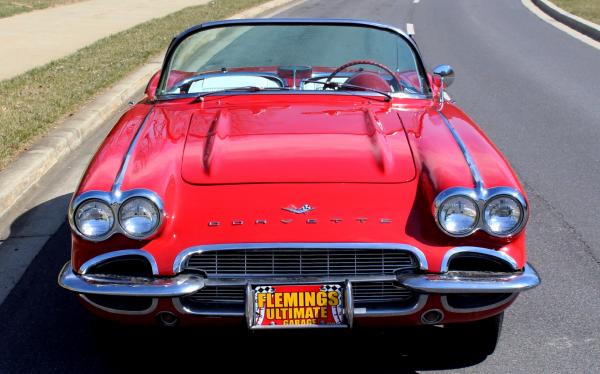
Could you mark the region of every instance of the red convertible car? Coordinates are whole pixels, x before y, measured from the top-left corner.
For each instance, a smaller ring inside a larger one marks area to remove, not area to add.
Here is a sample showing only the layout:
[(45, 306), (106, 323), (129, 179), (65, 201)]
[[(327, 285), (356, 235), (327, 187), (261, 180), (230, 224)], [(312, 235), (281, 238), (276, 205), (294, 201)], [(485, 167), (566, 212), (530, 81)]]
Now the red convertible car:
[(98, 150), (73, 197), (68, 214), (73, 237), (71, 259), (60, 272), (59, 285), (74, 292), (91, 312), (104, 318), (128, 323), (174, 325), (245, 323), (250, 329), (345, 328), (355, 326), (438, 325), (451, 333), (472, 333), (479, 348), (494, 350), (504, 311), (520, 293), (539, 284), (539, 277), (526, 260), (525, 230), (529, 205), (520, 182), (506, 160), (475, 123), (456, 106), (445, 91), (455, 77), (451, 67), (442, 64), (428, 74), (414, 39), (394, 27), (360, 20), (262, 19), (212, 22), (192, 27), (172, 40), (161, 70), (148, 83), (145, 98), (123, 115)]

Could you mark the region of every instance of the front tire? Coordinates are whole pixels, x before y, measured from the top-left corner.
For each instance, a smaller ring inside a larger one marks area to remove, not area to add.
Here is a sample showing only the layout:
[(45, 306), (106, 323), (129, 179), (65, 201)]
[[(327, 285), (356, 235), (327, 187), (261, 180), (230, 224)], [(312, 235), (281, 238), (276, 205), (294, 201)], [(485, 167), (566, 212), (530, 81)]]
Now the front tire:
[(462, 351), (466, 353), (485, 355), (486, 356), (492, 354), (495, 350), (499, 340), (503, 324), (504, 312), (499, 314), (482, 320), (472, 322), (452, 324), (448, 324), (444, 328), (450, 336), (451, 341), (456, 342), (457, 346), (460, 346)]

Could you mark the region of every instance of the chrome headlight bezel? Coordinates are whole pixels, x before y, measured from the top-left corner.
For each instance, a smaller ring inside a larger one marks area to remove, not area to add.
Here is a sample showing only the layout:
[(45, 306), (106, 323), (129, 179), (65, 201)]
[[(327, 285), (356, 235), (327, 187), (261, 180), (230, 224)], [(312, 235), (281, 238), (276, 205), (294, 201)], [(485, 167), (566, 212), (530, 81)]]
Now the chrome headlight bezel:
[[(129, 238), (137, 240), (146, 240), (155, 236), (160, 230), (163, 224), (164, 218), (164, 207), (162, 201), (157, 194), (149, 190), (143, 189), (133, 189), (135, 190), (110, 192), (100, 191), (89, 191), (75, 197), (72, 201), (69, 207), (68, 218), (70, 226), (73, 232), (80, 237), (88, 241), (95, 242), (100, 242), (106, 240), (116, 233), (119, 233)], [(119, 218), (120, 207), (127, 201), (136, 197), (140, 197), (149, 200), (158, 210), (158, 222), (154, 230), (143, 236), (134, 236), (127, 232), (121, 225)], [(90, 200), (98, 200), (108, 205), (112, 210), (114, 221), (112, 228), (108, 233), (99, 237), (89, 237), (83, 234), (76, 225), (75, 216), (77, 209)]]
[[(445, 233), (451, 236), (456, 237), (465, 237), (471, 235), (476, 229), (478, 225), (480, 218), (481, 213), (479, 207), (479, 205), (476, 200), (466, 194), (459, 194), (452, 194), (448, 196), (443, 198), (436, 206), (435, 218), (439, 228)], [(441, 219), (440, 215), (443, 213), (445, 205), (451, 201), (458, 198), (462, 199), (472, 204), (475, 211), (475, 215), (473, 223), (469, 229), (458, 232), (454, 232), (448, 229), (444, 223)]]
[[(83, 237), (89, 240), (102, 240), (108, 236), (113, 231), (116, 224), (117, 217), (115, 216), (114, 212), (109, 204), (105, 201), (101, 199), (95, 198), (90, 198), (82, 201), (74, 211), (73, 216), (73, 225), (80, 234)], [(110, 225), (106, 231), (101, 234), (92, 236), (85, 234), (82, 229), (82, 224), (77, 217), (80, 210), (90, 204), (96, 204), (101, 205), (103, 210), (110, 215), (111, 219), (109, 221)]]
[[(524, 225), (526, 218), (527, 213), (525, 209), (524, 200), (517, 197), (513, 195), (507, 194), (496, 194), (487, 200), (483, 208), (482, 213), (482, 217), (485, 227), (485, 231), (489, 234), (496, 237), (508, 237), (512, 236), (520, 231)], [(505, 232), (497, 232), (492, 229), (489, 222), (487, 221), (486, 214), (487, 210), (491, 203), (498, 199), (502, 198), (506, 198), (512, 200), (520, 208), (520, 212), (519, 219), (517, 223), (512, 229)]]
[[(433, 210), (435, 221), (439, 229), (447, 235), (460, 238), (469, 236), (480, 230), (484, 231), (491, 236), (499, 238), (511, 238), (521, 232), (525, 226), (528, 219), (528, 208), (527, 203), (524, 197), (520, 192), (513, 188), (507, 187), (496, 187), (488, 189), (475, 189), (464, 187), (457, 187), (448, 189), (443, 191), (435, 198)], [(461, 234), (454, 234), (446, 230), (439, 221), (439, 212), (444, 202), (455, 196), (464, 196), (469, 198), (477, 204), (478, 210), (478, 219), (476, 224), (470, 232)], [(514, 229), (509, 232), (502, 234), (496, 233), (491, 230), (485, 220), (485, 210), (489, 202), (504, 196), (510, 198), (519, 204), (521, 211), (520, 221)]]
[[(138, 239), (144, 239), (151, 236), (157, 230), (160, 225), (161, 218), (161, 214), (160, 210), (156, 204), (151, 200), (145, 197), (141, 196), (132, 196), (122, 202), (119, 207), (117, 219), (120, 226), (124, 234), (128, 235), (130, 237)], [(141, 234), (136, 234), (127, 229), (123, 217), (123, 211), (129, 204), (133, 204), (137, 200), (141, 200), (145, 202), (149, 203), (151, 209), (153, 209), (156, 216), (156, 223), (152, 227), (152, 229), (145, 232)]]

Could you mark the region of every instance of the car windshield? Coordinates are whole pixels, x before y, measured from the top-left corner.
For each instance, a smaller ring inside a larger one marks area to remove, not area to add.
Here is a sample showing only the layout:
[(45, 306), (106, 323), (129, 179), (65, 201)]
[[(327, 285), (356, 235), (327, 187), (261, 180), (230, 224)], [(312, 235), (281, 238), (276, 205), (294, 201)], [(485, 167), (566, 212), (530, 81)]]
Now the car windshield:
[[(391, 30), (358, 24), (299, 24), (294, 22), (278, 24), (259, 23), (253, 24), (225, 24), (189, 33), (176, 43), (167, 57), (166, 67), (157, 92), (159, 96), (200, 95), (228, 90), (269, 91), (319, 91), (329, 93), (340, 91), (366, 91), (391, 93), (424, 94), (425, 82), (418, 58), (407, 37)], [(349, 65), (341, 71), (331, 74), (345, 64)]]

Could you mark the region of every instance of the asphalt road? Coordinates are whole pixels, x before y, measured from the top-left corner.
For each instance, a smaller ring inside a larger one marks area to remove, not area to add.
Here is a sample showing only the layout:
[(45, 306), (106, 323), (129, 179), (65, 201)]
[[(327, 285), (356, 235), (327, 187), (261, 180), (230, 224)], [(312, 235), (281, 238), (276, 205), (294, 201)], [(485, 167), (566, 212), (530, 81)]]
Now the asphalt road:
[[(408, 22), (415, 24), (417, 42), (431, 67), (443, 62), (454, 66), (458, 76), (449, 93), (477, 121), (515, 167), (528, 192), (533, 210), (528, 226), (529, 258), (543, 277), (542, 286), (521, 296), (507, 313), (500, 345), (494, 354), (484, 359), (460, 353), (461, 341), (440, 341), (437, 329), (423, 331), (405, 330), (363, 333), (292, 334), (252, 335), (242, 330), (180, 331), (117, 329), (95, 324), (71, 295), (55, 286), (56, 273), (69, 256), (68, 230), (65, 223), (54, 233), (0, 308), (0, 372), (96, 372), (157, 370), (161, 365), (174, 371), (202, 371), (206, 364), (227, 372), (237, 368), (246, 371), (329, 371), (400, 372), (443, 371), (502, 373), (600, 373), (600, 262), (598, 213), (600, 200), (595, 198), (600, 182), (600, 74), (600, 52), (550, 26), (528, 11), (519, 1), (433, 0), (380, 0), (376, 1), (346, 0), (308, 1), (287, 11), (281, 16), (366, 18), (402, 27)], [(65, 205), (68, 194), (38, 206), (35, 210)], [(60, 183), (62, 165), (42, 184)]]

